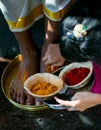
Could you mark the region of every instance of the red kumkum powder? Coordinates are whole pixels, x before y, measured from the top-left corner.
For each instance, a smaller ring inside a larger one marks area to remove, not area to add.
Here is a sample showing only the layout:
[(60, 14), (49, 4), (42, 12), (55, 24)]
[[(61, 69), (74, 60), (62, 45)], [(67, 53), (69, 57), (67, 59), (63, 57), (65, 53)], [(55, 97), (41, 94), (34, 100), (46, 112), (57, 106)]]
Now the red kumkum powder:
[(81, 68), (75, 68), (71, 70), (67, 73), (66, 72), (65, 81), (68, 85), (74, 85), (79, 83), (88, 75), (90, 71), (89, 68), (79, 67)]

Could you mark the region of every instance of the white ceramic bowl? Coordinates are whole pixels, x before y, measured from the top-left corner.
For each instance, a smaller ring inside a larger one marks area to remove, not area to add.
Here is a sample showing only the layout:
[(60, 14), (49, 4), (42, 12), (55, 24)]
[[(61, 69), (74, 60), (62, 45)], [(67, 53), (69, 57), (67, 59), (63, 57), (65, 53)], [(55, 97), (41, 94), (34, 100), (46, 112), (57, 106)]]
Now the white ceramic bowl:
[[(60, 77), (50, 73), (37, 73), (33, 75), (28, 78), (24, 83), (24, 89), (31, 95), (36, 98), (38, 98), (42, 100), (45, 100), (50, 98), (57, 94), (63, 87), (63, 81)], [(33, 93), (31, 90), (34, 85), (38, 83), (42, 83), (41, 82), (51, 83), (50, 84), (57, 87), (58, 89), (54, 92), (50, 94), (42, 96), (43, 95), (38, 95)]]
[[(64, 82), (64, 86), (67, 87), (75, 89), (78, 89), (83, 87), (87, 85), (87, 84), (90, 80), (93, 72), (93, 67), (92, 62), (88, 61), (86, 62), (75, 62), (68, 65), (64, 67), (64, 69), (60, 71), (59, 77), (61, 77), (62, 78)], [(73, 85), (70, 85), (66, 84), (66, 82), (64, 80), (66, 73), (67, 73), (71, 70), (75, 68), (81, 68), (79, 67), (89, 68), (90, 72), (88, 74), (82, 81), (77, 84)]]

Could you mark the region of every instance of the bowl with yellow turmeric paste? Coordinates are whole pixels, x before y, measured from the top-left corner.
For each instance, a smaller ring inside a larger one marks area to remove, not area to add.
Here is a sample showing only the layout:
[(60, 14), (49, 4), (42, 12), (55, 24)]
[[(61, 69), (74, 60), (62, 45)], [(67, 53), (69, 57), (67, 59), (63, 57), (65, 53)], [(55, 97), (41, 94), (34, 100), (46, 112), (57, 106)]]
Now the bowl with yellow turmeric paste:
[(43, 73), (37, 73), (33, 75), (30, 76), (24, 83), (24, 89), (31, 95), (36, 98), (38, 98), (42, 100), (45, 100), (51, 98), (57, 94), (63, 87), (63, 81), (60, 77), (50, 73), (46, 73), (47, 72)]

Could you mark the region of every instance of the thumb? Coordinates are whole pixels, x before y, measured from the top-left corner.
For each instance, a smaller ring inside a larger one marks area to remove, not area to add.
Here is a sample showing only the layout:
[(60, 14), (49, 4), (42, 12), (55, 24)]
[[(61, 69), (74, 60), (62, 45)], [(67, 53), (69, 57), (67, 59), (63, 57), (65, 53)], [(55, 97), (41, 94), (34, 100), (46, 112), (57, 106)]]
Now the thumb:
[(54, 71), (60, 68), (60, 65), (57, 63), (53, 63), (55, 64), (51, 64), (51, 70)]
[(72, 107), (73, 105), (72, 101), (70, 101), (66, 100), (66, 101), (58, 98), (56, 97), (53, 98), (59, 103), (64, 106), (67, 106)]

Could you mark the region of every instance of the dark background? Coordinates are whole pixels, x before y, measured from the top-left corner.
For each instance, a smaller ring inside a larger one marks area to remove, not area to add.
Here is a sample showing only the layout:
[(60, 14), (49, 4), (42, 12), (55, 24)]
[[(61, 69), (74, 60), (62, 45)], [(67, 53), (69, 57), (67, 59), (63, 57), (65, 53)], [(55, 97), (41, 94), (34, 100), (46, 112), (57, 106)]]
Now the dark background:
[[(93, 108), (87, 110), (83, 112), (69, 112), (66, 110), (54, 110), (50, 109), (37, 111), (38, 112), (33, 111), (21, 110), (21, 109), (14, 106), (7, 100), (2, 91), (0, 87), (0, 130), (101, 130), (101, 107), (100, 105)], [(14, 57), (20, 53), (18, 45), (13, 34), (9, 29), (3, 16), (1, 12), (0, 13), (0, 57), (6, 58), (5, 60), (1, 60), (0, 63), (0, 79), (2, 74), (8, 62), (7, 58), (8, 59), (12, 60)], [(42, 19), (38, 22), (37, 22), (33, 28), (33, 36), (38, 44), (39, 44), (40, 47), (43, 42), (43, 37), (44, 33), (43, 28), (43, 19)]]

